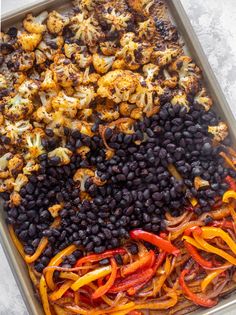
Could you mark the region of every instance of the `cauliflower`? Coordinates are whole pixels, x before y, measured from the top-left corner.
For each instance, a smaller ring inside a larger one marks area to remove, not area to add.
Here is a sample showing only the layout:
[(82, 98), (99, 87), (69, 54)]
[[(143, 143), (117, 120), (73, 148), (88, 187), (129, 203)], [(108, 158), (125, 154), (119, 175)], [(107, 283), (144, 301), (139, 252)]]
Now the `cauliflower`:
[(70, 159), (72, 155), (72, 153), (69, 149), (61, 147), (59, 147), (55, 149), (54, 150), (49, 152), (48, 155), (49, 159), (54, 157), (58, 157), (60, 160), (60, 165), (65, 165), (70, 163)]
[(6, 89), (7, 87), (7, 82), (6, 77), (2, 74), (0, 74), (0, 91), (2, 89)]
[(53, 79), (53, 72), (49, 69), (48, 68), (44, 74), (44, 79), (42, 83), (41, 84), (41, 89), (44, 90), (49, 90), (53, 89), (51, 90), (57, 89), (57, 86), (54, 80)]
[(124, 12), (121, 12), (119, 11), (115, 8), (110, 5), (110, 3), (109, 3), (102, 7), (102, 16), (106, 23), (111, 26), (110, 31), (113, 32), (117, 30), (117, 31), (121, 31), (126, 29), (128, 25), (128, 24), (131, 20), (131, 15), (128, 11)]
[(21, 120), (27, 117), (33, 110), (33, 105), (31, 100), (24, 98), (21, 95), (17, 94), (12, 98), (6, 97), (4, 101), (6, 102), (4, 109), (4, 114), (6, 118), (10, 120), (17, 121)]
[(11, 56), (11, 62), (18, 65), (18, 70), (21, 71), (26, 71), (32, 68), (34, 64), (35, 57), (35, 53), (34, 52), (24, 51), (15, 51)]
[(54, 60), (55, 56), (60, 52), (63, 46), (64, 42), (64, 40), (62, 36), (59, 36), (55, 37), (55, 38), (48, 34), (47, 33), (44, 37), (44, 38), (39, 44), (37, 48), (44, 53), (49, 60)]
[(81, 40), (86, 44), (90, 46), (95, 46), (99, 39), (101, 39), (102, 35), (102, 31), (99, 25), (98, 26), (98, 22), (93, 16), (87, 17), (85, 13), (83, 12), (78, 14), (77, 14), (71, 18), (70, 24), (70, 28), (75, 32), (74, 38), (78, 40)]
[(27, 159), (34, 159), (45, 152), (44, 148), (42, 144), (42, 138), (44, 135), (44, 134), (43, 130), (39, 128), (36, 128), (30, 132), (28, 132), (25, 134), (25, 138), (26, 146), (28, 150), (28, 154), (26, 156)]
[(94, 132), (92, 131), (93, 123), (91, 123), (84, 121), (77, 120), (73, 120), (66, 126), (73, 130), (77, 130), (82, 134), (86, 135), (90, 137), (94, 136)]
[(66, 59), (64, 55), (57, 55), (54, 60), (54, 62), (51, 66), (51, 68), (53, 72), (53, 80), (64, 88), (69, 87), (81, 81), (81, 75), (78, 71), (78, 68), (74, 65), (70, 59)]
[(105, 41), (100, 43), (100, 49), (103, 54), (107, 56), (115, 55), (118, 49), (118, 47), (116, 43), (117, 42), (109, 41)]
[(24, 161), (22, 156), (19, 154), (17, 154), (15, 155), (9, 159), (8, 164), (8, 169), (11, 175), (11, 176), (16, 177), (16, 175), (22, 171), (24, 165)]
[(54, 204), (54, 205), (48, 208), (48, 210), (53, 218), (55, 218), (59, 216), (59, 211), (62, 210), (62, 206), (59, 204)]
[[(130, 118), (137, 120), (141, 119), (143, 117), (143, 113), (141, 109), (139, 108), (135, 108), (131, 111)], [(156, 110), (155, 108), (154, 112)], [(147, 116), (149, 114), (148, 112)]]
[(85, 86), (81, 85), (77, 87), (74, 96), (75, 97), (78, 99), (78, 108), (81, 109), (87, 108), (90, 103), (95, 99), (96, 95), (95, 91), (93, 86), (86, 85), (88, 86)]
[(163, 85), (169, 88), (174, 88), (176, 87), (178, 83), (178, 79), (176, 75), (171, 76), (167, 70), (165, 69), (164, 68), (163, 73), (164, 78)]
[(85, 68), (91, 65), (93, 60), (92, 56), (88, 51), (86, 46), (80, 46), (75, 43), (69, 44), (65, 43), (64, 48), (65, 54), (67, 58), (74, 58), (76, 63), (78, 64), (80, 68)]
[(92, 116), (93, 112), (94, 111), (90, 108), (86, 109), (82, 109), (79, 111), (78, 112), (77, 116), (79, 120), (88, 120), (88, 118)]
[(52, 106), (55, 111), (60, 111), (65, 115), (70, 118), (74, 118), (76, 116), (77, 112), (78, 102), (77, 98), (68, 96), (62, 91), (60, 91), (58, 95), (53, 98), (51, 102)]
[(113, 121), (118, 119), (120, 115), (119, 112), (119, 111), (112, 109), (107, 109), (105, 108), (99, 111), (99, 116), (102, 121)]
[(109, 72), (99, 79), (98, 83), (98, 87), (97, 94), (102, 97), (110, 99), (117, 103), (124, 101), (127, 101), (134, 92), (139, 82), (138, 79), (139, 79), (139, 75), (128, 70), (115, 70)]
[(86, 85), (95, 83), (96, 84), (100, 77), (101, 76), (97, 73), (95, 72), (91, 72), (90, 74), (90, 67), (86, 68), (85, 70), (82, 74), (82, 76), (81, 83)]
[(74, 0), (73, 3), (74, 6), (79, 8), (81, 11), (88, 10), (86, 11), (90, 11), (94, 10), (95, 6), (97, 5), (97, 1), (95, 0)]
[(58, 92), (57, 90), (46, 90), (44, 91), (39, 91), (38, 94), (41, 102), (43, 106), (45, 106), (46, 109), (51, 109), (51, 102), (52, 98), (56, 96)]
[(151, 11), (151, 7), (155, 4), (155, 0), (128, 0), (128, 3), (129, 5), (132, 9), (140, 14), (149, 15)]
[(41, 106), (34, 112), (33, 117), (37, 122), (43, 121), (43, 122), (48, 124), (49, 123), (52, 121), (52, 114), (47, 112), (47, 108), (46, 110), (45, 106)]
[(44, 63), (47, 59), (46, 55), (41, 51), (42, 50), (37, 49), (35, 51), (35, 56), (36, 64), (39, 65)]
[(186, 108), (188, 112), (190, 108), (189, 106), (189, 102), (188, 102), (186, 94), (180, 91), (180, 93), (179, 91), (176, 95), (175, 94), (171, 100), (171, 104), (173, 105), (177, 105), (177, 104), (182, 106), (186, 107)]
[(173, 60), (177, 57), (182, 53), (182, 48), (181, 50), (178, 46), (170, 47), (161, 46), (161, 48), (155, 48), (151, 56), (151, 61), (161, 67), (166, 67), (164, 66), (168, 65), (173, 62)]
[(107, 72), (112, 66), (112, 64), (115, 59), (115, 57), (113, 56), (105, 56), (95, 53), (97, 54), (93, 54), (93, 65), (96, 71), (103, 74)]
[(213, 136), (213, 140), (216, 142), (222, 142), (228, 135), (228, 129), (227, 125), (223, 122), (221, 122), (216, 126), (208, 126), (208, 132), (212, 134)]
[(135, 37), (135, 33), (129, 32), (122, 36), (120, 43), (122, 47), (116, 54), (116, 57), (123, 60), (128, 68), (132, 70), (137, 70), (140, 66), (140, 65), (148, 63), (150, 61), (151, 55), (153, 51), (153, 47), (149, 44), (146, 42), (142, 42), (142, 43), (134, 41)]
[(20, 44), (25, 51), (34, 51), (34, 50), (38, 45), (42, 39), (42, 35), (41, 34), (33, 33), (22, 32), (18, 37), (18, 40)]
[(10, 202), (12, 206), (19, 206), (21, 202), (21, 197), (19, 193), (15, 191), (13, 191), (10, 196)]
[(27, 176), (21, 173), (20, 173), (15, 180), (14, 185), (13, 183), (14, 187), (14, 191), (19, 192), (20, 192), (21, 188), (27, 184), (28, 183), (28, 179)]
[(27, 79), (23, 82), (22, 82), (18, 89), (18, 92), (23, 98), (27, 99), (31, 99), (31, 101), (36, 94), (37, 94), (38, 90), (38, 86), (34, 80), (30, 79)]
[(5, 120), (4, 126), (1, 126), (0, 130), (1, 134), (5, 135), (6, 136), (11, 139), (11, 143), (14, 144), (16, 144), (20, 139), (24, 132), (29, 131), (33, 128), (29, 121), (27, 120), (21, 120), (14, 122), (8, 121), (10, 120)]
[(36, 17), (35, 17), (31, 14), (27, 14), (26, 18), (23, 21), (23, 25), (25, 29), (26, 30), (31, 33), (38, 33), (40, 34), (46, 31), (46, 25), (42, 24), (47, 18), (48, 16), (48, 12), (46, 11), (44, 11), (41, 13)]
[(213, 103), (212, 99), (207, 95), (206, 90), (205, 88), (201, 88), (203, 89), (197, 93), (197, 94), (194, 98), (194, 103), (199, 105), (203, 106), (206, 111), (207, 111), (212, 107)]
[[(48, 123), (48, 128), (53, 129), (56, 134), (56, 131), (59, 135), (61, 127), (67, 126), (69, 129), (71, 125), (71, 121), (66, 117), (65, 116), (62, 111), (58, 111), (56, 112), (52, 112), (50, 113), (51, 121), (52, 122)], [(57, 129), (59, 130), (56, 130)]]
[(28, 160), (26, 164), (23, 168), (23, 174), (27, 175), (31, 175), (33, 172), (37, 172), (40, 168), (40, 165), (33, 160)]
[(81, 156), (83, 160), (86, 159), (87, 154), (90, 152), (90, 148), (87, 146), (82, 146), (76, 149), (76, 153), (80, 155)]
[(132, 110), (136, 108), (136, 105), (127, 103), (128, 102), (123, 102), (119, 104), (119, 111), (121, 115), (126, 116), (130, 116), (130, 115), (132, 111)]
[(12, 156), (12, 154), (8, 152), (9, 153), (6, 153), (2, 156), (0, 158), (0, 178), (2, 179), (6, 179), (10, 174), (8, 168), (7, 170), (8, 166), (9, 160)]
[(143, 66), (143, 72), (145, 76), (147, 81), (153, 81), (154, 79), (159, 73), (160, 68), (157, 65), (150, 63)]
[(87, 179), (95, 176), (95, 172), (92, 170), (88, 168), (79, 168), (75, 173), (73, 177), (73, 180), (80, 183), (80, 189), (81, 191), (85, 191), (85, 183)]
[(115, 127), (121, 132), (122, 132), (126, 134), (133, 134), (134, 132), (134, 120), (130, 118), (121, 118), (117, 120), (110, 123), (109, 126), (110, 128), (114, 126)]
[(149, 41), (153, 39), (157, 32), (156, 31), (155, 23), (153, 19), (154, 18), (150, 18), (142, 22), (139, 22), (138, 25), (138, 29), (137, 31), (139, 39), (143, 40), (147, 40)]
[(50, 12), (47, 19), (47, 27), (49, 32), (53, 34), (58, 34), (62, 32), (65, 25), (68, 23), (67, 19), (60, 14), (56, 11), (55, 10), (51, 12)]

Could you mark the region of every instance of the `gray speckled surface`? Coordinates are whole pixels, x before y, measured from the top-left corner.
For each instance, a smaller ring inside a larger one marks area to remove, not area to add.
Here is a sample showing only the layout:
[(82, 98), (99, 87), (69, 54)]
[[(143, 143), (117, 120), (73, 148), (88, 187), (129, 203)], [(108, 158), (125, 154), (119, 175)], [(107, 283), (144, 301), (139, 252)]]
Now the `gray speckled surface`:
[[(235, 0), (228, 0), (224, 1), (220, 0), (181, 0), (188, 14), (213, 69), (218, 79), (230, 105), (236, 116), (236, 9)], [(0, 297), (0, 315), (27, 315), (27, 312), (7, 262), (1, 246), (0, 247)], [(31, 3), (31, 0), (1, 0), (2, 12), (6, 12), (16, 7), (20, 7), (24, 4)], [(232, 309), (224, 310), (224, 314), (231, 315), (235, 314), (235, 310)], [(221, 311), (218, 315), (223, 314)]]

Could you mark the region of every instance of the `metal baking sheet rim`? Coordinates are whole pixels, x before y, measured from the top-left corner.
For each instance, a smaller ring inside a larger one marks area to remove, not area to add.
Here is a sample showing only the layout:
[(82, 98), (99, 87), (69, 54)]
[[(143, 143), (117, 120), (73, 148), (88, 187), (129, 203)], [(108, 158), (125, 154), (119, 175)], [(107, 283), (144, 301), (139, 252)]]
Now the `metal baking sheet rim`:
[[(228, 122), (234, 146), (236, 143), (236, 122), (233, 114), (227, 102), (219, 84), (210, 66), (199, 41), (194, 31), (187, 15), (180, 1), (181, 0), (166, 0), (173, 18), (181, 35), (193, 58), (201, 68), (203, 72), (204, 80), (213, 99), (215, 106), (219, 113)], [(5, 222), (3, 210), (0, 215), (0, 241), (15, 279), (19, 288), (29, 314), (34, 315), (43, 315), (42, 307), (35, 293), (28, 274), (28, 271), (21, 257), (11, 240), (7, 226)], [(51, 7), (55, 8), (68, 2), (63, 0), (44, 0), (39, 2), (37, 1), (23, 7), (19, 10), (13, 10), (1, 16), (1, 23), (3, 27), (19, 21), (26, 13), (33, 11), (36, 13)], [(222, 299), (218, 305), (209, 310), (201, 309), (191, 313), (193, 315), (211, 315), (226, 309), (226, 308), (236, 304), (236, 298), (235, 294), (231, 294), (226, 298)]]

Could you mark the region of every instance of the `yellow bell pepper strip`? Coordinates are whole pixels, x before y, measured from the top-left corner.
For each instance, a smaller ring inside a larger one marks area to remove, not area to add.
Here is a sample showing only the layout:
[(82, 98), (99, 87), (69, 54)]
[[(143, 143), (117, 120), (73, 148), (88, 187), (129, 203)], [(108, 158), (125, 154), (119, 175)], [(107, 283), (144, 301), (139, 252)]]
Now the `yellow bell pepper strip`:
[(224, 251), (220, 249), (213, 246), (207, 242), (201, 237), (196, 232), (193, 232), (193, 235), (196, 241), (202, 246), (203, 246), (205, 251), (213, 253), (223, 258), (231, 263), (231, 264), (236, 265), (236, 260), (235, 258)]
[[(77, 248), (75, 245), (71, 245), (69, 246), (60, 252), (51, 259), (47, 267), (54, 266), (58, 266), (61, 264), (65, 257), (73, 253)], [(45, 277), (47, 284), (51, 291), (54, 291), (56, 286), (53, 280), (54, 269), (47, 269), (45, 272)]]
[(199, 244), (191, 237), (187, 236), (183, 236), (182, 239), (183, 241), (187, 241), (188, 243), (201, 250), (204, 250), (204, 248)]
[(109, 265), (94, 270), (89, 272), (83, 276), (81, 277), (75, 282), (71, 285), (71, 289), (74, 291), (76, 291), (81, 287), (88, 284), (93, 281), (106, 276), (112, 272), (112, 267)]
[(187, 275), (190, 271), (191, 270), (184, 269), (181, 273), (181, 274), (179, 278), (179, 283), (182, 289), (184, 294), (194, 303), (201, 306), (210, 308), (211, 307), (215, 306), (217, 304), (217, 300), (213, 300), (206, 297), (201, 297), (192, 292), (185, 282), (185, 275)]
[(225, 192), (223, 196), (222, 201), (226, 203), (229, 203), (229, 200), (232, 199), (236, 199), (236, 192), (233, 190), (229, 190)]
[(30, 256), (28, 255), (25, 256), (25, 261), (28, 263), (32, 263), (38, 259), (45, 249), (48, 244), (48, 239), (45, 237), (43, 237), (40, 241), (40, 242), (34, 254)]
[(205, 277), (201, 283), (201, 288), (202, 292), (205, 292), (209, 284), (218, 276), (230, 267), (232, 266), (231, 264), (227, 263), (222, 266), (225, 266), (225, 269), (221, 269), (210, 272), (207, 276), (208, 277)]
[(37, 288), (39, 284), (39, 278), (36, 277), (35, 273), (34, 273), (31, 265), (27, 265), (30, 278), (35, 287)]
[(236, 171), (236, 168), (234, 164), (230, 158), (224, 153), (226, 152), (220, 152), (219, 155), (223, 157), (226, 163), (226, 165), (227, 163), (229, 167)]
[(52, 301), (55, 301), (62, 297), (71, 286), (73, 283), (73, 281), (69, 280), (65, 282), (60, 286), (60, 288), (59, 289), (53, 292), (49, 295), (49, 299)]
[[(164, 274), (160, 275), (161, 276), (153, 280), (153, 285), (154, 283), (153, 290), (153, 295), (154, 297), (158, 294), (166, 280), (169, 275), (171, 270), (171, 265), (170, 260), (167, 256), (165, 263), (164, 268)], [(162, 267), (160, 271), (162, 271), (163, 269)]]
[(236, 254), (236, 244), (234, 240), (230, 237), (228, 233), (219, 228), (213, 227), (203, 227), (197, 231), (198, 235), (200, 234), (200, 237), (204, 239), (211, 239), (215, 237), (219, 237), (223, 239), (225, 243), (229, 246), (233, 253)]
[(24, 248), (22, 244), (16, 235), (14, 229), (12, 225), (9, 225), (9, 232), (12, 240), (15, 246), (22, 257), (25, 258)]
[(74, 281), (78, 280), (79, 276), (78, 274), (71, 272), (60, 272), (60, 278), (65, 279), (69, 279)]
[(43, 307), (45, 314), (46, 315), (52, 315), (50, 308), (49, 302), (48, 300), (47, 287), (45, 279), (43, 275), (42, 275), (40, 279), (39, 287), (39, 291)]
[(110, 259), (111, 263), (111, 268), (112, 270), (110, 276), (108, 280), (104, 285), (99, 287), (92, 295), (92, 299), (97, 299), (107, 293), (107, 291), (111, 288), (115, 281), (117, 274), (117, 269), (118, 271), (116, 260), (113, 258)]

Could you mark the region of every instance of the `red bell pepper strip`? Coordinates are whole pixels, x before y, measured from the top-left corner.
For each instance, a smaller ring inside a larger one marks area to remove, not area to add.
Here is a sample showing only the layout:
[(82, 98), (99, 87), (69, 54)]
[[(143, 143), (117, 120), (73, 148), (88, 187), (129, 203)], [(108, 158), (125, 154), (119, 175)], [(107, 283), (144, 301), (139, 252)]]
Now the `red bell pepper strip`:
[(232, 221), (224, 220), (220, 221), (213, 221), (211, 225), (215, 227), (218, 227), (228, 229), (234, 230), (234, 226)]
[(166, 252), (160, 252), (158, 256), (155, 263), (154, 264), (153, 268), (152, 268), (153, 270), (154, 276), (156, 272), (159, 267), (160, 267), (164, 260), (166, 256)]
[(132, 311), (127, 314), (129, 315), (143, 315), (143, 313), (138, 311)]
[(147, 278), (149, 282), (153, 275), (153, 269), (151, 268), (148, 269), (131, 275), (126, 277), (124, 280), (124, 278), (120, 278), (116, 280), (114, 284), (108, 291), (110, 293), (116, 293), (122, 291), (126, 291), (129, 289), (137, 286), (147, 282)]
[(117, 254), (123, 255), (127, 253), (127, 252), (125, 249), (121, 248), (116, 248), (118, 249), (109, 250), (104, 252), (100, 254), (94, 254), (83, 257), (79, 259), (75, 265), (75, 267), (78, 267), (85, 263), (100, 261), (101, 260), (112, 257)]
[(149, 232), (144, 231), (140, 229), (137, 229), (130, 232), (130, 237), (133, 239), (145, 241), (150, 243), (168, 253), (170, 253), (176, 256), (180, 253), (180, 250), (173, 245), (168, 241), (156, 235)]
[(147, 254), (134, 262), (121, 268), (121, 275), (124, 277), (135, 272), (139, 269), (142, 269), (148, 266), (150, 268), (151, 268), (155, 260), (155, 255), (154, 251), (150, 250)]
[(115, 281), (117, 273), (117, 264), (114, 258), (112, 258), (110, 259), (111, 263), (112, 271), (108, 280), (104, 285), (99, 287), (92, 295), (92, 299), (97, 299), (107, 293), (107, 292), (113, 285)]
[(226, 175), (225, 180), (229, 185), (232, 190), (236, 191), (236, 182), (231, 176), (227, 176)]
[(191, 256), (198, 264), (204, 268), (212, 268), (213, 266), (212, 262), (204, 259), (198, 252), (198, 250), (191, 244), (190, 244), (186, 241), (184, 241), (184, 244), (188, 252)]
[(189, 236), (193, 233), (191, 232), (198, 231), (201, 235), (201, 228), (198, 226), (194, 226), (190, 228), (188, 228), (184, 231), (184, 235)]
[(192, 292), (186, 284), (185, 281), (184, 277), (189, 273), (189, 270), (185, 269), (181, 272), (181, 274), (179, 278), (179, 283), (182, 288), (183, 292), (191, 301), (197, 305), (198, 305), (209, 308), (214, 306), (217, 304), (217, 300), (213, 300), (206, 297), (201, 297)]

